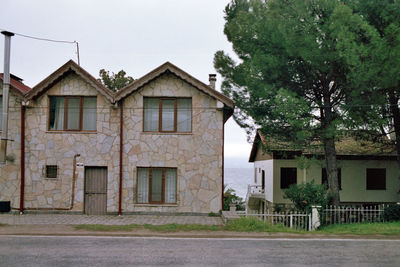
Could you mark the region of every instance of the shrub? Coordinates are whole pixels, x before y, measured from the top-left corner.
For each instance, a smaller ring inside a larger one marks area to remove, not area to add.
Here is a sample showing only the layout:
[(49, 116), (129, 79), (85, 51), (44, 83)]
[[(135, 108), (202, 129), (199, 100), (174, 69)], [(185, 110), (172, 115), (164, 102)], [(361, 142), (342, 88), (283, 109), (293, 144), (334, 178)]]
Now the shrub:
[(298, 185), (296, 184), (292, 185), (284, 191), (284, 198), (291, 200), (295, 206), (297, 210), (305, 212), (311, 212), (311, 205), (327, 206), (329, 200), (329, 196), (327, 191), (324, 187), (324, 185), (315, 184), (313, 180), (312, 182), (303, 183)]
[(236, 209), (239, 210), (245, 210), (244, 203), (242, 198), (236, 195), (235, 190), (231, 188), (228, 188), (224, 193), (224, 210), (228, 210), (230, 209), (230, 205), (231, 203), (236, 204)]
[(400, 221), (400, 205), (398, 204), (392, 204), (386, 207), (385, 207), (383, 215), (385, 221)]

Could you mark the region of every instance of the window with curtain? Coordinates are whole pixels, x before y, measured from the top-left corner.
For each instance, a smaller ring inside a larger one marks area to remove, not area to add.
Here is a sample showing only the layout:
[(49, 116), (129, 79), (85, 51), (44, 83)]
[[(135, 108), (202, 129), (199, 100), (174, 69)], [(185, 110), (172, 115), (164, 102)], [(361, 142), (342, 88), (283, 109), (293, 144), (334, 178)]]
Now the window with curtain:
[(192, 128), (192, 98), (144, 98), (144, 118), (143, 116), (144, 124), (143, 122), (145, 132), (191, 132)]
[(137, 203), (156, 203), (160, 204), (169, 203), (176, 203), (177, 174), (177, 168), (145, 168), (139, 167), (137, 173)]
[(50, 102), (49, 121), (49, 130), (62, 131), (96, 131), (97, 98), (95, 97), (73, 96), (69, 97), (65, 97), (51, 96), (49, 102)]

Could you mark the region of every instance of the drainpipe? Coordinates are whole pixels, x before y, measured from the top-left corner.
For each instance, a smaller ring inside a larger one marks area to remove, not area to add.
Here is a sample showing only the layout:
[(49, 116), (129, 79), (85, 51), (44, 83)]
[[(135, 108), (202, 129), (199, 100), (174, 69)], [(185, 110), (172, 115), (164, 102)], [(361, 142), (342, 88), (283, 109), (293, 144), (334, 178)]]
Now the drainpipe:
[(77, 166), (76, 159), (78, 157), (80, 157), (80, 154), (75, 154), (73, 158), (73, 170), (72, 185), (71, 202), (71, 204), (69, 210), (72, 210), (74, 205), (75, 190), (76, 178), (76, 164)]
[(123, 100), (121, 100), (120, 103), (120, 144), (119, 151), (120, 153), (119, 158), (120, 156), (119, 163), (119, 198), (118, 215), (121, 216), (122, 212), (122, 191), (123, 171)]
[(8, 130), (8, 111), (9, 99), (10, 77), (10, 53), (11, 37), (15, 34), (7, 31), (3, 31), (1, 32), (5, 37), (4, 61), (3, 91), (3, 108), (2, 113), (3, 111), (2, 132), (1, 138), (0, 155), (0, 163), (5, 163), (6, 161), (7, 150)]
[(224, 131), (225, 121), (223, 118), (222, 133), (222, 190), (221, 203), (222, 205), (221, 210), (224, 210)]
[(20, 171), (21, 173), (20, 194), (20, 206), (19, 208), (20, 214), (23, 214), (24, 208), (24, 197), (25, 177), (25, 111), (26, 107), (24, 102), (22, 102), (21, 107), (21, 157)]

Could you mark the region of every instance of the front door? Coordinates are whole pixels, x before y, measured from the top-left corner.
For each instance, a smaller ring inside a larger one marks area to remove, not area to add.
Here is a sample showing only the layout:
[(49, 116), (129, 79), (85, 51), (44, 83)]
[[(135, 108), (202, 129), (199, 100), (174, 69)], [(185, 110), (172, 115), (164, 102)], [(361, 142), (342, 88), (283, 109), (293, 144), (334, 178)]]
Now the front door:
[(89, 215), (95, 215), (106, 214), (107, 208), (107, 167), (85, 167), (85, 186), (84, 205), (85, 213)]

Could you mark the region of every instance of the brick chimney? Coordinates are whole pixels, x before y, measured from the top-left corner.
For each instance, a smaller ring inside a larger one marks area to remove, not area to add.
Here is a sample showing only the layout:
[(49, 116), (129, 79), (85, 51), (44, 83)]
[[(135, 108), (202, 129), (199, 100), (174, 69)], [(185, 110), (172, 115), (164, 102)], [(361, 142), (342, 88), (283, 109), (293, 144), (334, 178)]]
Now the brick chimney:
[(209, 87), (212, 87), (210, 88), (215, 89), (216, 78), (216, 74), (209, 74)]

